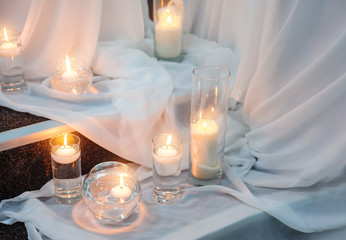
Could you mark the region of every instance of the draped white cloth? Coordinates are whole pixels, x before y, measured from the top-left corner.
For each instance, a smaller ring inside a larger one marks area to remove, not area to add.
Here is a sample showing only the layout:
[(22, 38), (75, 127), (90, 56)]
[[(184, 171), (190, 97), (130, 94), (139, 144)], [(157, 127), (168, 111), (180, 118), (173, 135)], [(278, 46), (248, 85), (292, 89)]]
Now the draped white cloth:
[[(151, 57), (153, 50), (152, 29), (145, 13), (141, 9), (147, 9), (144, 1), (45, 1), (33, 0), (23, 32), (26, 65), (25, 74), (30, 78), (47, 77), (54, 68), (54, 63), (69, 51), (90, 63), (94, 73), (101, 76), (94, 77), (94, 92), (84, 96), (70, 96), (50, 89), (49, 80), (28, 82), (28, 92), (17, 96), (0, 95), (1, 105), (64, 122), (105, 148), (125, 158), (145, 166), (151, 166), (150, 138), (159, 132), (168, 131), (178, 133), (184, 140), (184, 167), (187, 168), (188, 144), (189, 98), (191, 72), (194, 66), (205, 64), (222, 65), (231, 69), (233, 85), (231, 106), (234, 111), (230, 112), (226, 140), (225, 163), (232, 165), (247, 186), (231, 193), (242, 201), (265, 211), (292, 228), (309, 232), (346, 227), (346, 215), (344, 179), (346, 171), (346, 108), (346, 74), (346, 16), (343, 12), (346, 7), (345, 1), (332, 0), (328, 2), (320, 0), (269, 1), (185, 1), (184, 28), (189, 34), (184, 35), (184, 57), (182, 63), (159, 62)], [(306, 199), (301, 205), (300, 199)]]

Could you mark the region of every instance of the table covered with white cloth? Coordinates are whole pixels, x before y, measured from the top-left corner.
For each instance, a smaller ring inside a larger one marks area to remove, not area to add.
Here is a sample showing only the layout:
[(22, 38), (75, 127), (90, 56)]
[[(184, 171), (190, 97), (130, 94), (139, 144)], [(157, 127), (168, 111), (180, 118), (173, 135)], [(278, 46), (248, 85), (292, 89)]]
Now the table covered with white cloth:
[[(33, 1), (24, 30), (24, 55), (27, 61), (26, 69), (28, 89), (23, 94), (12, 96), (0, 94), (0, 104), (18, 111), (24, 111), (65, 123), (103, 147), (126, 159), (141, 165), (139, 176), (143, 181), (143, 199), (131, 225), (124, 228), (127, 235), (149, 233), (146, 237), (171, 237), (187, 236), (193, 238), (207, 235), (233, 223), (238, 201), (269, 214), (291, 228), (308, 233), (334, 230), (341, 234), (346, 225), (346, 214), (344, 181), (346, 170), (346, 109), (346, 80), (345, 69), (346, 61), (345, 2), (334, 0), (332, 5), (322, 1), (265, 1), (258, 3), (252, 2), (220, 1), (216, 3), (192, 1), (186, 3), (185, 16), (188, 33), (184, 34), (183, 60), (179, 63), (158, 61), (152, 56), (153, 50), (152, 30), (146, 15), (128, 19), (122, 11), (136, 11), (140, 13), (146, 6), (144, 1), (128, 2), (119, 0), (115, 3), (98, 1), (80, 3)], [(225, 178), (221, 186), (194, 187), (187, 184), (186, 177), (181, 181), (184, 186), (182, 199), (176, 204), (164, 208), (152, 202), (150, 190), (150, 173), (143, 170), (152, 166), (150, 139), (160, 132), (175, 132), (184, 140), (183, 168), (187, 169), (188, 158), (190, 95), (192, 71), (198, 65), (218, 65), (228, 68), (231, 72), (232, 89), (226, 136), (225, 159)], [(82, 204), (65, 208), (54, 204), (50, 182), (37, 193), (22, 195), (16, 199), (2, 201), (0, 208), (0, 221), (4, 223), (19, 221), (25, 222), (30, 236), (39, 238), (36, 228), (45, 235), (53, 238), (58, 230), (50, 224), (62, 224), (61, 239), (67, 239), (69, 231), (94, 238), (99, 226), (87, 226), (72, 217), (88, 212), (77, 208), (83, 208)], [(90, 62), (94, 74), (92, 91), (85, 95), (70, 95), (52, 90), (48, 77), (57, 58), (65, 51), (70, 51), (81, 56)], [(85, 32), (76, 20), (74, 28), (79, 39), (67, 38), (62, 24), (48, 29), (41, 26), (58, 20), (58, 16), (39, 14), (56, 6), (66, 21), (78, 18), (83, 25), (93, 21)], [(109, 18), (105, 17), (107, 6), (127, 19), (127, 26), (117, 25), (113, 29), (105, 31)], [(201, 230), (201, 235), (182, 227), (191, 223)], [(231, 16), (223, 9), (238, 9), (237, 14)], [(121, 234), (121, 230), (104, 229), (111, 234)], [(203, 233), (208, 221), (215, 223)], [(169, 231), (164, 234), (159, 229), (168, 227)], [(71, 10), (82, 9), (77, 15)], [(55, 44), (65, 38), (65, 44)], [(100, 30), (100, 38), (95, 37)]]

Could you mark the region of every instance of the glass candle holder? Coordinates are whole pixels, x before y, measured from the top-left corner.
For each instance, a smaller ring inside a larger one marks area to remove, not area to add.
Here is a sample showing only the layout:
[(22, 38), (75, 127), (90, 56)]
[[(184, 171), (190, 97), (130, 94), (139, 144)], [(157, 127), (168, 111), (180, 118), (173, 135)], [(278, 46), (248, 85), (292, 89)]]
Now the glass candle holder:
[(133, 212), (139, 203), (141, 196), (141, 187), (139, 182), (136, 177), (135, 172), (125, 164), (117, 162), (104, 162), (93, 167), (84, 180), (82, 197), (84, 202), (88, 208), (94, 215), (98, 219), (104, 224), (116, 224), (129, 217)]
[(26, 88), (24, 77), (23, 64), (22, 57), (22, 53), (21, 34), (17, 32), (7, 30), (4, 26), (4, 30), (0, 34), (0, 74), (1, 90), (6, 94), (17, 94), (23, 92)]
[(81, 195), (81, 160), (80, 141), (79, 137), (73, 134), (64, 134), (53, 137), (50, 141), (51, 158), (52, 166), (52, 170), (54, 182), (55, 197), (58, 203), (65, 204), (71, 204), (79, 200)]
[(193, 70), (193, 78), (191, 102), (190, 137), (189, 178), (193, 184), (197, 185), (220, 184), (222, 179), (222, 169), (224, 154), (224, 144), (228, 107), (230, 83), (230, 72), (226, 69), (215, 66), (200, 66)]
[(159, 59), (170, 61), (180, 61), (182, 52), (182, 37), (183, 15), (183, 0), (154, 0), (153, 8), (154, 28), (154, 42), (155, 56)]
[(55, 71), (51, 74), (51, 82), (53, 89), (67, 93), (72, 94), (87, 94), (92, 83), (92, 73), (90, 69), (87, 64), (83, 61), (79, 59), (73, 58), (69, 59), (69, 58), (66, 54), (66, 59), (60, 62), (57, 67)]
[(156, 203), (168, 204), (176, 202), (180, 199), (180, 177), (181, 171), (182, 149), (182, 140), (178, 137), (168, 134), (162, 134), (152, 139), (153, 174), (153, 197)]

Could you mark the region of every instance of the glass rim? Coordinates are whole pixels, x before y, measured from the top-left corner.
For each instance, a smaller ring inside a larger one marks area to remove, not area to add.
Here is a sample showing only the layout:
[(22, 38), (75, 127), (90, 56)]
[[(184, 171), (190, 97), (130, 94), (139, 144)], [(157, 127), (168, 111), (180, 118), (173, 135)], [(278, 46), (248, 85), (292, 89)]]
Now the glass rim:
[[(174, 135), (176, 134), (167, 133), (163, 133), (161, 134), (160, 134), (152, 138), (152, 143), (155, 147), (157, 145), (154, 141), (163, 136), (167, 136), (168, 138), (169, 134), (170, 136), (171, 134), (173, 139), (173, 135), (178, 141), (177, 144), (178, 146), (182, 146), (182, 142), (183, 142), (181, 137)], [(170, 145), (174, 145), (176, 144), (172, 144)]]
[(64, 133), (56, 135), (49, 140), (49, 143), (51, 147), (57, 146), (53, 144), (52, 141), (57, 138), (60, 137), (64, 136), (66, 134), (71, 135), (78, 140), (77, 141), (75, 144), (80, 145), (80, 137), (75, 134), (71, 133)]
[(123, 170), (131, 173), (132, 175), (136, 176), (135, 171), (130, 167), (126, 164), (121, 162), (115, 161), (105, 161), (107, 162), (102, 162), (95, 165), (89, 172), (89, 174), (94, 174), (94, 173), (103, 169), (103, 170), (109, 168), (114, 168), (123, 169)]
[[(206, 65), (196, 67), (193, 71), (193, 75), (198, 78), (201, 79), (211, 81), (221, 80), (224, 81), (230, 78), (231, 74), (231, 72), (226, 68), (220, 66)], [(217, 79), (215, 78), (210, 78), (202, 76), (196, 72), (203, 70), (204, 69), (209, 69), (218, 70), (226, 73), (226, 75), (225, 77), (221, 77)]]

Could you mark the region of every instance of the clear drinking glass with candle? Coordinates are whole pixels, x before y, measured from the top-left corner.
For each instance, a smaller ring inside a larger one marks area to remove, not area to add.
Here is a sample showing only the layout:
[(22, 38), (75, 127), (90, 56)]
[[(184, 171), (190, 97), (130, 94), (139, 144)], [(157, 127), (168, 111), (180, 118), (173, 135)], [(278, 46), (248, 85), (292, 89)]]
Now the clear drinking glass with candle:
[(180, 61), (182, 52), (182, 36), (183, 14), (183, 0), (154, 0), (153, 10), (154, 26), (154, 32), (155, 56), (159, 59), (170, 61)]
[(88, 93), (90, 88), (92, 84), (92, 73), (88, 65), (83, 61), (79, 59), (75, 58), (71, 58), (66, 54), (65, 60), (61, 61), (58, 65), (56, 69), (52, 74), (51, 78), (51, 82), (53, 89), (67, 93), (72, 94), (84, 94)]
[(201, 66), (193, 70), (193, 79), (191, 101), (190, 136), (189, 176), (192, 183), (197, 185), (220, 184), (222, 179), (222, 169), (224, 154), (225, 136), (227, 119), (230, 83), (230, 72), (225, 68), (214, 66)]
[(182, 141), (180, 138), (170, 134), (162, 134), (152, 139), (153, 174), (153, 197), (155, 201), (159, 203), (168, 204), (176, 202), (180, 197), (180, 177), (181, 171), (182, 149)]
[(23, 64), (22, 57), (22, 53), (21, 34), (17, 32), (9, 30), (4, 27), (0, 34), (0, 75), (1, 89), (3, 93), (10, 94), (16, 94), (20, 93), (26, 89), (24, 78)]
[(55, 196), (58, 203), (67, 204), (71, 204), (79, 200), (81, 196), (81, 160), (80, 141), (79, 137), (73, 134), (64, 134), (53, 137), (50, 141), (52, 168), (54, 182)]

